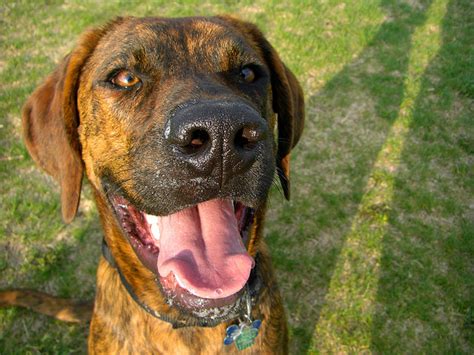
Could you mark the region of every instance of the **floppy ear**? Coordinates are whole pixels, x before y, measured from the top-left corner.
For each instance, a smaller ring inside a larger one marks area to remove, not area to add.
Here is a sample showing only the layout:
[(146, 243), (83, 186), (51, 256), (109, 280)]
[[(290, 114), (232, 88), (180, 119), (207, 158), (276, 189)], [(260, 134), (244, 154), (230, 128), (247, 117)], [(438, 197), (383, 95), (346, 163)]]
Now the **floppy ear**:
[(64, 58), (53, 73), (47, 77), (43, 84), (37, 88), (24, 105), (22, 115), (23, 135), (26, 146), (30, 154), (38, 165), (59, 182), (61, 189), (61, 197), (62, 217), (66, 223), (71, 222), (76, 214), (79, 202), (83, 171), (83, 163), (81, 158), (79, 138), (77, 131), (79, 120), (77, 108), (77, 92), (81, 70), (95, 48), (100, 39), (114, 23), (120, 22), (121, 18), (102, 28), (88, 31), (82, 36), (74, 50)]
[(278, 116), (278, 137), (277, 164), (277, 169), (286, 200), (290, 200), (290, 151), (295, 147), (299, 140), (304, 127), (304, 95), (301, 87), (293, 73), (281, 61), (273, 48), (268, 43), (269, 49), (266, 55), (271, 71), (271, 76), (273, 99), (273, 107)]
[(267, 40), (262, 33), (254, 24), (238, 20), (228, 16), (223, 16), (218, 17), (229, 23), (253, 42), (255, 48), (259, 50), (270, 70), (272, 91), (272, 97), (273, 109), (278, 117), (278, 133), (277, 170), (283, 189), (285, 197), (289, 200), (290, 196), (290, 151), (298, 142), (304, 126), (304, 95), (301, 87), (293, 73), (289, 70), (281, 60), (275, 50)]

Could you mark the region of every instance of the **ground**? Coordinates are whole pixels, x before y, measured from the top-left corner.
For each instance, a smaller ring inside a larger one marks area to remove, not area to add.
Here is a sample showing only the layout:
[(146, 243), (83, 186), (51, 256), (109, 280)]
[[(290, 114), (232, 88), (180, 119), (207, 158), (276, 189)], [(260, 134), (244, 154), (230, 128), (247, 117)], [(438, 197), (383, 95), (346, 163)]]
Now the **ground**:
[[(474, 202), (473, 197), (474, 109), (474, 6), (470, 0), (290, 1), (138, 1), (53, 1), (6, 1), (0, 5), (0, 193), (0, 287), (27, 287), (77, 299), (92, 298), (102, 232), (88, 186), (84, 189), (78, 218), (69, 226), (61, 222), (57, 184), (35, 167), (21, 142), (20, 110), (27, 97), (65, 54), (72, 49), (76, 38), (85, 28), (101, 24), (117, 15), (178, 16), (229, 13), (257, 23), (302, 83), (307, 104), (306, 127), (302, 140), (292, 155), (292, 201), (286, 203), (276, 183), (272, 191), (266, 234), (272, 253), (290, 324), (291, 353), (474, 353)], [(0, 310), (0, 353), (85, 353), (87, 326), (70, 325), (19, 309)]]

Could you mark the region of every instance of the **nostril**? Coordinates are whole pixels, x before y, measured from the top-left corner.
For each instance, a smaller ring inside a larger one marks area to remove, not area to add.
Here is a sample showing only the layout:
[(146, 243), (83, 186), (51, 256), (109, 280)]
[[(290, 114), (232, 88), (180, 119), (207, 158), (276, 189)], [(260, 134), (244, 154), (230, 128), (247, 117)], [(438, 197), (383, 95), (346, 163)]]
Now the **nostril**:
[(197, 153), (204, 149), (207, 145), (210, 139), (209, 135), (205, 130), (201, 130), (200, 129), (196, 130), (191, 133), (190, 142), (189, 144), (183, 145), (179, 148), (183, 153), (188, 154), (188, 155)]
[(249, 127), (245, 127), (240, 129), (237, 133), (235, 137), (235, 146), (242, 149), (247, 150), (253, 150), (261, 139), (259, 132), (254, 128)]

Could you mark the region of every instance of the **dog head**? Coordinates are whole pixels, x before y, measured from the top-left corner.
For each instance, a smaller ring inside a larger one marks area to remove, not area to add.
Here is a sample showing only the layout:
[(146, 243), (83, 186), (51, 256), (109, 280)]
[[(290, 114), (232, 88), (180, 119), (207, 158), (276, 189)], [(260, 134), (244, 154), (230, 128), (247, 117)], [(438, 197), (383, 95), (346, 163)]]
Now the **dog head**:
[[(209, 317), (210, 309), (218, 310), (211, 317), (223, 319), (233, 314), (254, 266), (254, 258), (258, 250), (258, 226), (262, 221), (268, 192), (277, 171), (285, 196), (289, 199), (289, 153), (299, 139), (303, 126), (304, 107), (302, 91), (293, 74), (286, 68), (273, 48), (255, 26), (229, 17), (171, 19), (155, 18), (120, 18), (103, 27), (86, 32), (71, 53), (32, 95), (24, 107), (23, 120), (25, 142), (33, 159), (61, 184), (62, 216), (67, 223), (76, 215), (84, 169), (93, 188), (111, 251), (126, 278), (144, 300), (166, 312), (179, 312), (195, 318)], [(162, 307), (163, 299), (178, 306), (178, 311)], [(156, 292), (147, 292), (155, 279), (159, 279)]]

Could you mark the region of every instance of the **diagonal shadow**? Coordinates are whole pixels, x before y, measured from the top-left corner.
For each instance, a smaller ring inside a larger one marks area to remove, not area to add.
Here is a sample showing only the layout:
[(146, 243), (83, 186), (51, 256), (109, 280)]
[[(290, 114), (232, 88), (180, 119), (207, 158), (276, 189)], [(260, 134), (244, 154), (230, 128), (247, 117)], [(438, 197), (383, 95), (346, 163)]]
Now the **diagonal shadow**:
[(373, 324), (371, 349), (377, 353), (392, 352), (401, 352), (411, 349), (418, 353), (472, 353), (474, 346), (474, 324), (472, 316), (472, 308), (474, 296), (474, 281), (472, 274), (474, 264), (472, 256), (474, 252), (472, 216), (469, 197), (473, 193), (470, 185), (469, 162), (472, 161), (474, 141), (471, 104), (474, 97), (472, 82), (473, 70), (469, 55), (473, 32), (468, 27), (474, 8), (471, 1), (450, 0), (442, 23), (440, 49), (423, 74), (419, 93), (414, 104), (409, 129), (401, 155), (400, 164), (394, 183), (394, 199), (389, 218), (390, 228), (382, 239), (381, 275), (376, 300), (378, 305)]
[(307, 100), (307, 122), (302, 142), (297, 150), (293, 165), (294, 202), (288, 206), (272, 205), (273, 212), (267, 227), (269, 241), (287, 308), (292, 341), (290, 353), (306, 353), (309, 349), (312, 336), (320, 315), (334, 270), (335, 264), (360, 203), (374, 162), (398, 113), (404, 94), (404, 79), (406, 75), (412, 35), (415, 29), (426, 21), (425, 12), (431, 2), (426, 0), (416, 8), (393, 1), (382, 1), (381, 5), (386, 15), (386, 19), (373, 39), (360, 55), (326, 84), (322, 90)]

